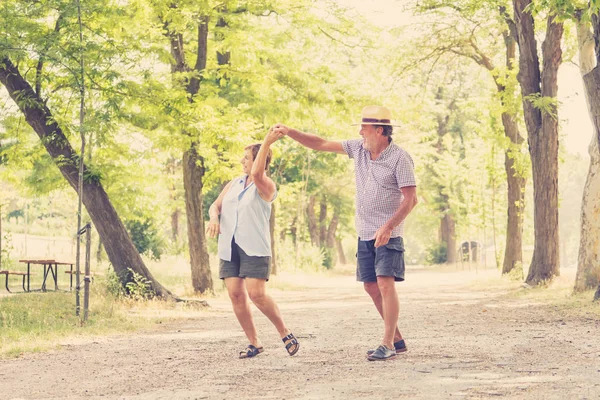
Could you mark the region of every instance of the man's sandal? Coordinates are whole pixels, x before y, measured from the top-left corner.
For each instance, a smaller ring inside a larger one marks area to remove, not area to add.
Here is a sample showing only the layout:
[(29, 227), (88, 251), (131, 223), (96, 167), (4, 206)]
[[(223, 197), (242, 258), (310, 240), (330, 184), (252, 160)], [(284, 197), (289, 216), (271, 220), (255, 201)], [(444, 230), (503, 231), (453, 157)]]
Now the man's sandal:
[(262, 346), (258, 348), (251, 344), (247, 346), (247, 347), (244, 351), (240, 351), (239, 356), (240, 359), (242, 359), (254, 357), (263, 352), (264, 350)]
[(298, 352), (299, 348), (299, 343), (295, 336), (291, 332), (289, 335), (285, 336), (282, 340), (289, 355), (292, 356)]

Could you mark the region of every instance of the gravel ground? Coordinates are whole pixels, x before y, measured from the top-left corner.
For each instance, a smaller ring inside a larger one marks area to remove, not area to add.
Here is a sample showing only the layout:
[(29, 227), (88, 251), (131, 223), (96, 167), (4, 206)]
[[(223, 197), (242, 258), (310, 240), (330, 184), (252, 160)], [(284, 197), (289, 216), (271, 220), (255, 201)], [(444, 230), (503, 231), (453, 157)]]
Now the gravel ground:
[(497, 271), (430, 271), (414, 269), (407, 272), (407, 282), (398, 284), (401, 304), (400, 326), (409, 350), (387, 362), (367, 362), (364, 352), (379, 343), (383, 323), (362, 288), (351, 276), (312, 279), (293, 277), (295, 285), (307, 287), (291, 290), (272, 290), (287, 323), (302, 343), (299, 353), (293, 357), (288, 356), (273, 326), (255, 308), (255, 318), (266, 351), (253, 359), (239, 360), (237, 354), (247, 343), (226, 298), (210, 299), (210, 310), (190, 313), (190, 317), (156, 326), (156, 330), (128, 335), (84, 339), (61, 344), (60, 349), (0, 362), (0, 399), (401, 399), (600, 399), (600, 322), (594, 313), (570, 310), (509, 295), (515, 286), (474, 284), (496, 275)]

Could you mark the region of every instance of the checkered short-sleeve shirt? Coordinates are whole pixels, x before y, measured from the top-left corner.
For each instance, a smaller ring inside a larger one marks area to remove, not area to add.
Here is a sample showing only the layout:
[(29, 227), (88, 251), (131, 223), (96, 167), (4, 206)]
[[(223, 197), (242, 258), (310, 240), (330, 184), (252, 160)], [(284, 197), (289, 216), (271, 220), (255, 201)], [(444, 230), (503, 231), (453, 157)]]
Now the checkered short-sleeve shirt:
[[(409, 154), (392, 142), (380, 155), (376, 160), (371, 160), (370, 153), (364, 148), (362, 139), (342, 141), (343, 150), (354, 160), (355, 170), (356, 192), (356, 227), (360, 240), (371, 240), (375, 238), (376, 231), (390, 219), (397, 210), (404, 199), (400, 189), (404, 187), (417, 186), (414, 174), (414, 162)], [(391, 237), (403, 236), (404, 221), (393, 229)]]

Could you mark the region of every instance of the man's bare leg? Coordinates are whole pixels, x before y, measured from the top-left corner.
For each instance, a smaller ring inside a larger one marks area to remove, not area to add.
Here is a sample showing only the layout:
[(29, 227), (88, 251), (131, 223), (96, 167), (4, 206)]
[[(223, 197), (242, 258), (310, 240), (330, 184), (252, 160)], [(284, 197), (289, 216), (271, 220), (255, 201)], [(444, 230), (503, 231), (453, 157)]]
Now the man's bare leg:
[[(369, 295), (371, 297), (374, 304), (381, 317), (385, 320), (383, 312), (382, 297), (381, 292), (379, 288), (378, 282), (364, 282), (364, 286), (365, 290)], [(403, 339), (398, 327), (397, 322), (396, 325), (394, 335), (394, 342), (396, 342)]]

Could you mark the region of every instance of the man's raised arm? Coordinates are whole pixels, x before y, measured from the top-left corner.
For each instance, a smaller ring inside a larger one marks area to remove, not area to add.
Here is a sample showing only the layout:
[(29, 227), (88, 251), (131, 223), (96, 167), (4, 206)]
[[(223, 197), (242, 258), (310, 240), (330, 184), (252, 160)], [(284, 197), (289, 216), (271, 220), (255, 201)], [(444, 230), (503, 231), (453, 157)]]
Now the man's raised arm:
[(279, 132), (291, 138), (304, 146), (314, 150), (321, 151), (332, 152), (340, 154), (347, 154), (344, 150), (341, 142), (326, 140), (316, 135), (299, 131), (281, 124), (277, 124), (272, 128), (277, 132)]

